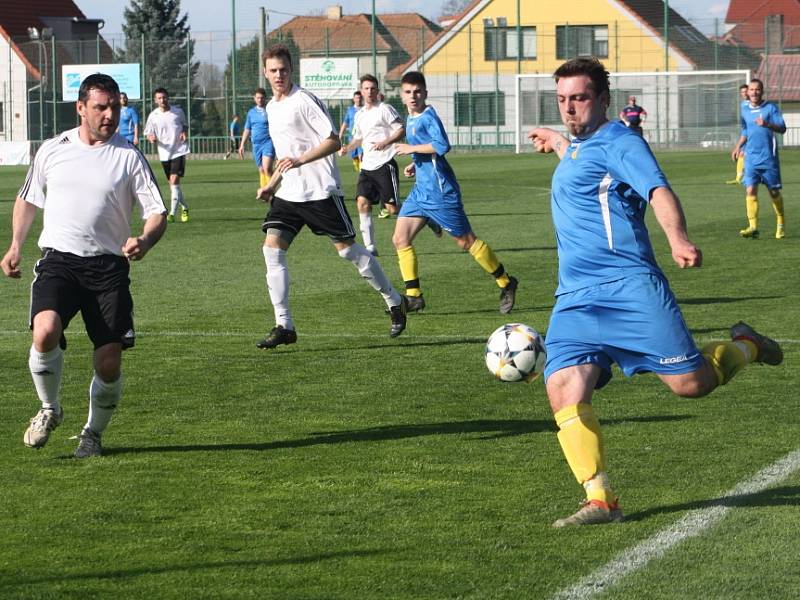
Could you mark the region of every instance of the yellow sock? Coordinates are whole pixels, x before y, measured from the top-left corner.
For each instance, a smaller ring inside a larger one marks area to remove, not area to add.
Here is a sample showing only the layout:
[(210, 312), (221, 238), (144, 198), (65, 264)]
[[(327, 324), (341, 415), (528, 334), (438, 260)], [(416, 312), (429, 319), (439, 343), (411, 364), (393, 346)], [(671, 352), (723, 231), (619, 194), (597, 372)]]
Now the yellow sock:
[(360, 172), (361, 168), (361, 162), (360, 158), (354, 158), (353, 160), (353, 164), (355, 172)]
[(744, 155), (740, 154), (737, 160), (736, 167), (736, 180), (740, 182), (742, 179), (744, 171)]
[(499, 287), (504, 288), (509, 284), (509, 277), (505, 272), (502, 264), (489, 246), (477, 238), (468, 251), (485, 271), (494, 276)]
[(579, 403), (562, 409), (555, 414), (555, 420), (560, 430), (557, 436), (567, 461), (578, 482), (584, 486), (588, 500), (599, 500), (612, 506), (616, 499), (610, 487), (605, 470), (605, 456), (599, 423), (590, 404)]
[(713, 368), (717, 377), (718, 385), (725, 385), (740, 371), (748, 364), (754, 361), (758, 354), (758, 350), (755, 344), (749, 340), (743, 339), (729, 342), (711, 342), (702, 348), (701, 352)]
[(269, 179), (270, 179), (269, 175), (262, 171), (259, 171), (260, 188), (265, 186), (269, 183)]
[(783, 194), (779, 193), (774, 197), (772, 198), (773, 208), (776, 215), (777, 220), (777, 224), (780, 228), (784, 226), (784, 205), (782, 195)]
[(421, 289), (419, 285), (418, 266), (417, 256), (413, 246), (408, 247), (397, 250), (400, 271), (406, 286), (406, 295), (414, 297), (422, 296)]
[(746, 206), (747, 216), (749, 223), (750, 228), (754, 229), (758, 229), (758, 200), (757, 196), (746, 195)]

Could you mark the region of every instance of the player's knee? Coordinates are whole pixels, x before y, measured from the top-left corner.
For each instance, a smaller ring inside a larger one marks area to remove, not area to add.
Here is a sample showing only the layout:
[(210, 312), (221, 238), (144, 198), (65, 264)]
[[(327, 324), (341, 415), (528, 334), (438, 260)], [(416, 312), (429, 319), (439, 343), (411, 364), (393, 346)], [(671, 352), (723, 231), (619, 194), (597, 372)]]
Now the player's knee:
[(668, 384), (672, 392), (681, 397), (690, 398), (699, 398), (708, 395), (718, 385), (715, 378), (704, 377), (699, 373), (694, 377), (683, 378), (669, 382)]

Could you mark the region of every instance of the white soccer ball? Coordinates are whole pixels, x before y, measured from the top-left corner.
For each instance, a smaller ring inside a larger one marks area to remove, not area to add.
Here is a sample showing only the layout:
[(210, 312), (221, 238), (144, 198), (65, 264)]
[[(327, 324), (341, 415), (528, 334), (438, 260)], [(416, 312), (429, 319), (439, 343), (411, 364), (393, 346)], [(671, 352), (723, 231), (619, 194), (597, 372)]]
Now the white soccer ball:
[(502, 326), (495, 330), (488, 339), (485, 351), (485, 360), (487, 368), (498, 379), (505, 382), (532, 381), (543, 371), (546, 355), (543, 338), (536, 330), (524, 324), (518, 323), (510, 323)]

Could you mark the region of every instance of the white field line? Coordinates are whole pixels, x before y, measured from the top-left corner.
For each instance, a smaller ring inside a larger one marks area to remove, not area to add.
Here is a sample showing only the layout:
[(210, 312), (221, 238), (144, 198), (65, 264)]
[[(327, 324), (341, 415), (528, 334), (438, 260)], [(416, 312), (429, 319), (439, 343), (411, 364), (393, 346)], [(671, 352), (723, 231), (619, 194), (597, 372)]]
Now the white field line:
[(790, 453), (724, 494), (721, 500), (730, 500), (729, 505), (721, 502), (713, 506), (691, 511), (676, 523), (637, 545), (625, 550), (609, 562), (573, 585), (556, 594), (554, 598), (560, 600), (587, 599), (605, 591), (625, 577), (646, 566), (649, 561), (663, 557), (671, 549), (685, 540), (700, 535), (723, 519), (736, 501), (743, 496), (758, 493), (775, 484), (779, 483), (800, 469), (800, 448)]

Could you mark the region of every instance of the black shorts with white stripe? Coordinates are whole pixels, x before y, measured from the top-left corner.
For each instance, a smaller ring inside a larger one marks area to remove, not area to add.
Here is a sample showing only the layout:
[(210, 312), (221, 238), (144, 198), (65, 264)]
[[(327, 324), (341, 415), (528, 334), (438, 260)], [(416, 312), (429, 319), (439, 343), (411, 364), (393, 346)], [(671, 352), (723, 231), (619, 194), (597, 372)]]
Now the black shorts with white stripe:
[(375, 170), (366, 170), (362, 168), (359, 173), (357, 185), (357, 196), (366, 198), (373, 205), (383, 203), (398, 204), (399, 188), (398, 166), (395, 160), (391, 160)]
[(276, 229), (289, 232), (294, 235), (298, 234), (304, 225), (308, 226), (314, 234), (328, 236), (333, 242), (354, 240), (356, 233), (350, 217), (345, 206), (343, 197), (334, 195), (326, 199), (303, 202), (290, 202), (277, 197), (273, 199), (269, 210), (262, 225), (262, 231), (266, 232), (270, 229)]
[[(34, 316), (45, 310), (53, 310), (59, 315), (65, 332), (73, 317), (80, 311), (88, 334), (95, 349), (110, 343), (120, 343), (124, 349), (134, 347), (135, 339), (133, 317), (133, 302), (129, 287), (129, 262), (124, 257), (113, 255), (104, 255), (85, 257), (45, 248), (43, 256), (34, 267), (35, 278), (31, 287), (31, 302), (30, 323), (32, 328)], [(62, 335), (60, 346), (66, 349), (66, 338)]]

